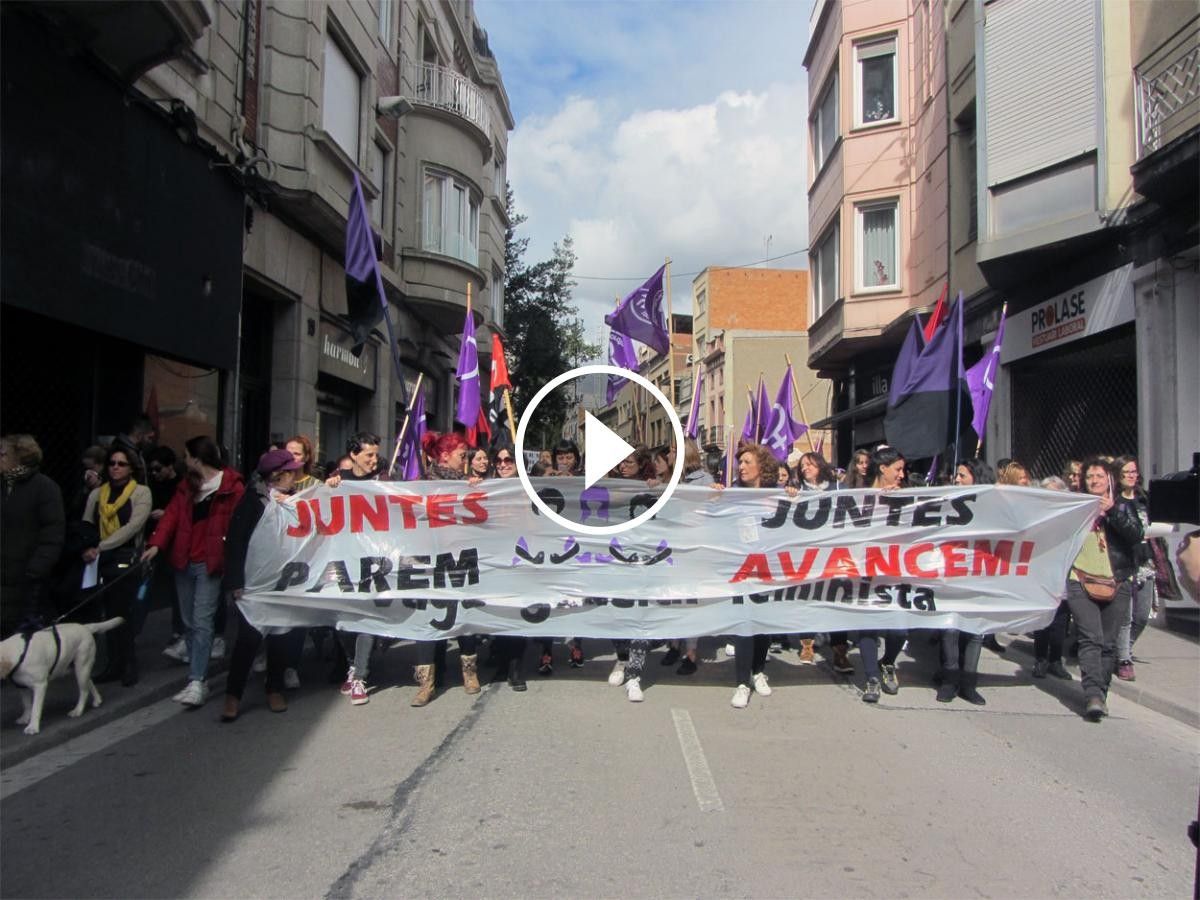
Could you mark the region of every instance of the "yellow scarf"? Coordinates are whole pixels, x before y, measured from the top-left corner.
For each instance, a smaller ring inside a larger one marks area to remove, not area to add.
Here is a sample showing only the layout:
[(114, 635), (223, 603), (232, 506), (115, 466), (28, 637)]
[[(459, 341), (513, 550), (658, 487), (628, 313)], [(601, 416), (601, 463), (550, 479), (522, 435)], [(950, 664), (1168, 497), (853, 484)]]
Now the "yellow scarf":
[(120, 528), (118, 513), (119, 509), (127, 503), (137, 486), (137, 482), (131, 478), (127, 483), (124, 489), (114, 502), (109, 502), (111, 491), (111, 483), (106, 483), (101, 486), (98, 501), (99, 528), (102, 541), (106, 539)]

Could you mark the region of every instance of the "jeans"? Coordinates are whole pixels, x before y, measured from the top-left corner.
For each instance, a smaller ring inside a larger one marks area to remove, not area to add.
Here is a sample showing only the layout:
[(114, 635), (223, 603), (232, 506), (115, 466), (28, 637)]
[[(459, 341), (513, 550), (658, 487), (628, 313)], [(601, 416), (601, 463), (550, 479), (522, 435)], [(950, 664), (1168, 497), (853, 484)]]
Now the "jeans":
[(626, 651), (627, 661), (625, 673), (627, 679), (639, 678), (642, 674), (649, 646), (649, 640), (632, 640), (627, 643)]
[(213, 640), (213, 626), (221, 594), (221, 576), (208, 575), (206, 563), (190, 563), (185, 570), (176, 572), (175, 579), (180, 611), (185, 631), (186, 642), (190, 658), (189, 680), (205, 681)]
[(1116, 663), (1116, 640), (1121, 624), (1129, 620), (1130, 596), (1130, 581), (1121, 582), (1112, 600), (1106, 603), (1097, 603), (1087, 596), (1079, 582), (1067, 581), (1067, 603), (1076, 621), (1079, 644), (1079, 660), (1083, 690), (1086, 698), (1105, 698)]
[(1139, 583), (1136, 579), (1131, 586), (1131, 616), (1122, 624), (1117, 636), (1117, 657), (1118, 663), (1132, 660), (1132, 648), (1148, 624), (1155, 596), (1156, 587), (1153, 576)]
[(950, 629), (941, 632), (941, 655), (943, 672), (947, 677), (956, 676), (960, 669), (960, 652), (962, 657), (961, 671), (968, 674), (977, 673), (982, 646), (983, 636)]
[(885, 648), (883, 658), (878, 658), (878, 647), (880, 632), (864, 632), (859, 634), (858, 641), (858, 646), (863, 665), (864, 673), (867, 679), (878, 679), (880, 675), (880, 665), (894, 665), (906, 639), (907, 632), (903, 630), (893, 631), (882, 632)]
[[(225, 688), (225, 694), (241, 700), (255, 656), (264, 640), (263, 635), (246, 620), (236, 603), (237, 631)], [(266, 693), (280, 693), (283, 689), (283, 671), (286, 665), (287, 643), (289, 635), (273, 634), (265, 637), (267, 656)]]
[(735, 649), (735, 669), (737, 685), (751, 685), (752, 676), (763, 671), (770, 644), (770, 636), (764, 634), (752, 636), (736, 636), (732, 638), (732, 643)]
[[(446, 641), (416, 641), (416, 665), (433, 665), (437, 662), (439, 646), (443, 660), (445, 655)], [(475, 656), (477, 649), (478, 638), (473, 635), (466, 635), (457, 639), (460, 656)]]
[(1057, 662), (1061, 663), (1064, 644), (1071, 612), (1069, 605), (1064, 600), (1059, 606), (1051, 623), (1044, 628), (1040, 629), (1034, 633), (1034, 641), (1035, 659), (1052, 663)]

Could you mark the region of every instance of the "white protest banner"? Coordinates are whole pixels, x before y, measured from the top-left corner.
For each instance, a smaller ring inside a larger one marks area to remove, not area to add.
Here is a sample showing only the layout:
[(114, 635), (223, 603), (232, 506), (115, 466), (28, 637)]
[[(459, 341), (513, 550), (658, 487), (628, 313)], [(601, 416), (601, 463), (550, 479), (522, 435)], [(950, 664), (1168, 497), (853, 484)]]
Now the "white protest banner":
[[(1066, 575), (1099, 508), (1095, 497), (1029, 488), (982, 486), (882, 492), (867, 490), (804, 493), (794, 497), (772, 490), (681, 487), (654, 520), (614, 537), (567, 534), (535, 509), (516, 479), (469, 485), (464, 482), (344, 483), (336, 490), (320, 486), (267, 507), (250, 543), (242, 610), (254, 626), (323, 625), (386, 636), (431, 639), (469, 633), (639, 638), (897, 628), (956, 628), (972, 632), (1025, 631), (1046, 625), (1065, 590)], [(658, 492), (637, 482), (603, 481), (584, 491), (582, 479), (534, 479), (534, 487), (549, 506), (588, 524), (627, 521), (654, 503)]]

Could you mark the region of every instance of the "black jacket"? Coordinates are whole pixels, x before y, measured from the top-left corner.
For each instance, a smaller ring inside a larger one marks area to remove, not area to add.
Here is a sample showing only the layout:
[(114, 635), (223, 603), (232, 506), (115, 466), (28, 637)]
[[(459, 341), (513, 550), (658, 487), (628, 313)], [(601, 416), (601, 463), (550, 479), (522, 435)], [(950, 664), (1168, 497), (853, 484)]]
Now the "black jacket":
[(1118, 498), (1115, 504), (1103, 518), (1105, 536), (1108, 548), (1108, 555), (1115, 579), (1119, 581), (1127, 580), (1133, 576), (1139, 564), (1139, 547), (1144, 539), (1144, 531), (1133, 501)]
[(34, 471), (13, 481), (5, 480), (0, 491), (0, 605), (6, 634), (14, 622), (31, 613), (40, 612), (47, 599), (46, 584), (62, 552), (65, 526), (62, 494), (57, 484), (46, 475)]
[(260, 476), (255, 475), (232, 514), (225, 540), (225, 563), (222, 587), (229, 591), (243, 589), (245, 585), (245, 564), (249, 543), (254, 530), (261, 518), (269, 500), (269, 488)]

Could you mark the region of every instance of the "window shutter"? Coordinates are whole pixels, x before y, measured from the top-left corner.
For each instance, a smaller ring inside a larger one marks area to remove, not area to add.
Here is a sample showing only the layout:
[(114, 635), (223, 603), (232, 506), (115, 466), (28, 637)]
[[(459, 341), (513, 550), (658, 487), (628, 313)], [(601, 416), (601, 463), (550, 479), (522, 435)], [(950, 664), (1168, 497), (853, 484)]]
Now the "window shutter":
[(1079, 156), (1098, 147), (1097, 125), (1099, 97), (1097, 71), (1099, 8), (1097, 0), (995, 0), (986, 6), (984, 29), (984, 56), (987, 184), (992, 187)]

